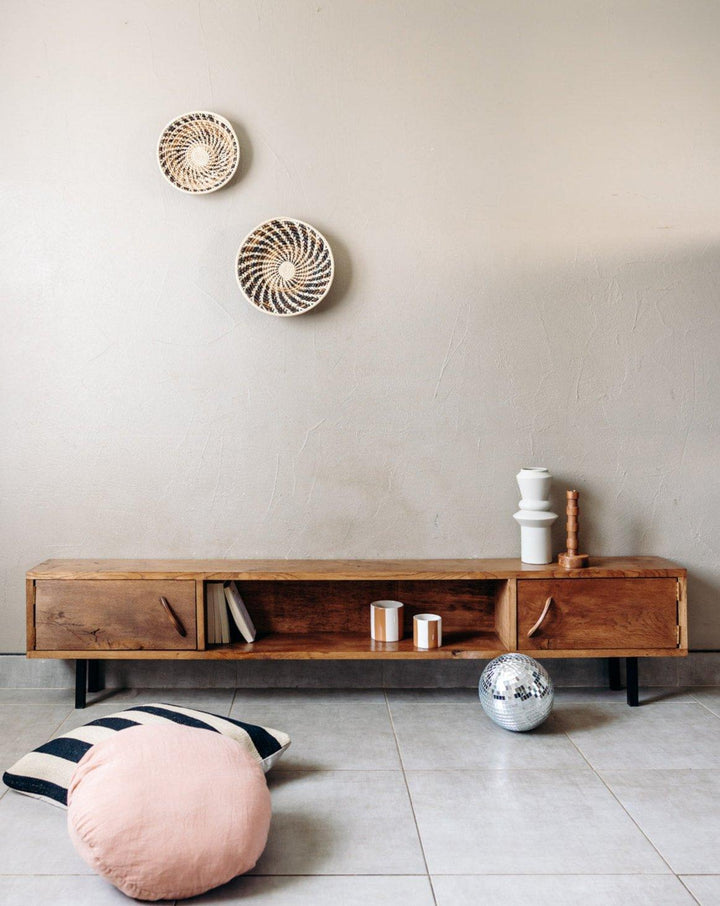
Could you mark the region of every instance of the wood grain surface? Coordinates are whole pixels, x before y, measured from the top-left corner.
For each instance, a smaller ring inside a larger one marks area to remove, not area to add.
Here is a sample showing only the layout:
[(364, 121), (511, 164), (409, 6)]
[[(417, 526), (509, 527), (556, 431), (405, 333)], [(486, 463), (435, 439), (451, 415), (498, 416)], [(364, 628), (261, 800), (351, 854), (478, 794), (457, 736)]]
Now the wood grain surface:
[(648, 556), (591, 558), (588, 568), (572, 571), (564, 570), (556, 563), (543, 566), (524, 564), (517, 558), (496, 559), (350, 560), (137, 560), (87, 559), (83, 560), (59, 559), (47, 560), (27, 572), (28, 578), (89, 579), (176, 578), (216, 580), (231, 579), (256, 579), (266, 581), (329, 579), (341, 580), (468, 579), (500, 579), (524, 577), (551, 578), (575, 578), (613, 576), (685, 576), (685, 570), (672, 562), (661, 558)]
[(503, 582), (495, 582), (496, 595), (495, 606), (495, 628), (503, 645), (510, 651), (516, 650), (517, 644), (517, 611), (516, 607), (517, 593), (517, 580), (509, 579)]
[[(491, 659), (507, 651), (496, 635), (453, 634), (448, 640), (444, 635), (442, 648), (425, 651), (414, 649), (411, 638), (398, 643), (372, 643), (368, 636), (343, 633), (325, 633), (261, 637), (254, 644), (238, 643), (221, 646), (212, 646), (202, 651), (195, 649), (153, 650), (100, 650), (60, 649), (52, 651), (27, 651), (28, 658), (149, 659), (176, 660), (354, 660)], [(619, 652), (617, 648), (526, 651), (541, 659), (595, 657), (667, 657), (682, 656), (687, 653), (677, 649), (626, 648)]]
[(360, 633), (343, 632), (268, 634), (259, 633), (255, 643), (235, 641), (229, 645), (212, 645), (203, 650), (86, 650), (75, 648), (28, 652), (28, 657), (139, 659), (199, 659), (222, 660), (245, 659), (270, 660), (351, 660), (378, 659), (383, 660), (437, 658), (441, 659), (492, 658), (507, 651), (495, 632), (477, 632), (457, 630), (446, 635), (443, 631), (443, 648), (426, 651), (414, 649), (412, 635), (397, 643), (377, 642), (370, 639), (369, 631)]
[[(466, 560), (48, 560), (27, 573), (28, 656), (77, 658), (338, 659), (417, 659), (490, 658), (511, 650), (535, 651), (543, 657), (622, 656), (674, 656), (687, 654), (686, 570), (672, 562), (655, 557), (593, 558), (588, 568), (567, 571), (554, 564), (533, 567), (514, 559)], [(204, 637), (205, 581), (235, 579), (258, 631), (257, 642), (246, 645), (236, 633), (232, 644), (208, 646)], [(370, 639), (370, 603), (383, 598), (404, 602), (404, 639), (398, 643), (376, 643)], [(419, 612), (439, 613), (443, 619), (443, 647), (420, 652), (412, 647), (412, 617)], [(164, 594), (188, 633), (181, 638), (158, 601)], [(526, 631), (536, 622), (549, 595), (555, 598), (547, 616), (531, 640)]]
[[(518, 646), (520, 650), (624, 649), (629, 648), (676, 649), (678, 618), (677, 578), (607, 578), (607, 579), (518, 581)], [(549, 597), (553, 599), (545, 620), (530, 639), (528, 633), (539, 618)]]
[(495, 632), (495, 584), (487, 581), (407, 580), (398, 581), (362, 580), (351, 582), (339, 580), (266, 582), (268, 581), (238, 581), (238, 588), (259, 632), (268, 633), (310, 633), (337, 632), (370, 633), (370, 603), (377, 600), (400, 600), (404, 605), (404, 633), (412, 635), (413, 616), (417, 613), (430, 612), (441, 614), (447, 631), (460, 630)]
[[(81, 650), (184, 649), (197, 648), (196, 617), (196, 584), (190, 581), (122, 580), (38, 580), (35, 589), (35, 618), (36, 646), (37, 650), (70, 649)], [(177, 632), (160, 602), (160, 596), (164, 596), (187, 632), (185, 638)]]

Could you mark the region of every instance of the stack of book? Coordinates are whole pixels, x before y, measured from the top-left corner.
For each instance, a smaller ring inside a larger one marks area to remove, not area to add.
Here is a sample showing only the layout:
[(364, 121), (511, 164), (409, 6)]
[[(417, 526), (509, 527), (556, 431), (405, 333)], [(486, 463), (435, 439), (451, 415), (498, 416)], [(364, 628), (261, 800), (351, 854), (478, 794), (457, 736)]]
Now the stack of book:
[(207, 640), (208, 644), (228, 644), (231, 640), (231, 618), (245, 641), (249, 643), (254, 642), (256, 637), (256, 630), (235, 582), (210, 582), (206, 583)]

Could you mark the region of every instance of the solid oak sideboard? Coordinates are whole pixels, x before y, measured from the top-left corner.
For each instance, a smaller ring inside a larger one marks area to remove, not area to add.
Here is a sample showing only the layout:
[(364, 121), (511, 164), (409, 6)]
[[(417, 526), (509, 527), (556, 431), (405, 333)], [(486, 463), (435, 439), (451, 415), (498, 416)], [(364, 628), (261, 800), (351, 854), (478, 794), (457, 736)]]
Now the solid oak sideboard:
[[(620, 688), (619, 658), (626, 657), (628, 705), (638, 704), (638, 658), (687, 655), (686, 570), (658, 557), (592, 558), (587, 568), (566, 570), (555, 564), (536, 566), (512, 559), (396, 560), (47, 560), (27, 572), (27, 657), (76, 659), (76, 707), (84, 707), (86, 692), (100, 689), (98, 662), (109, 658), (238, 659), (487, 659), (515, 650), (542, 658), (609, 658), (611, 688)], [(235, 580), (259, 634), (251, 645), (238, 638), (225, 646), (206, 643), (206, 582)], [(393, 644), (370, 639), (369, 603), (382, 598), (404, 602), (405, 638)], [(443, 618), (443, 647), (427, 651), (412, 647), (412, 615), (422, 612), (438, 612)]]

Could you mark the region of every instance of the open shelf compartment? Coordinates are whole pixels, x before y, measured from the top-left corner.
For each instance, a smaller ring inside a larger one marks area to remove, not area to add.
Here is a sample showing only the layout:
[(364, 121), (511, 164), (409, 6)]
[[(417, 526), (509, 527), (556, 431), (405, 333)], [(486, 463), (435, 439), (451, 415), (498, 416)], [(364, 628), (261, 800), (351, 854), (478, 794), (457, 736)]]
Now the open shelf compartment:
[[(422, 580), (334, 580), (238, 581), (237, 585), (257, 630), (257, 640), (251, 644), (244, 643), (235, 627), (231, 625), (232, 639), (230, 645), (207, 645), (204, 656), (219, 658), (297, 659), (490, 658), (513, 649), (515, 644), (514, 621), (514, 580)], [(370, 602), (383, 599), (400, 600), (404, 605), (404, 638), (398, 643), (376, 643), (370, 636)], [(427, 612), (441, 614), (443, 621), (443, 647), (429, 651), (414, 649), (412, 641), (414, 615)]]

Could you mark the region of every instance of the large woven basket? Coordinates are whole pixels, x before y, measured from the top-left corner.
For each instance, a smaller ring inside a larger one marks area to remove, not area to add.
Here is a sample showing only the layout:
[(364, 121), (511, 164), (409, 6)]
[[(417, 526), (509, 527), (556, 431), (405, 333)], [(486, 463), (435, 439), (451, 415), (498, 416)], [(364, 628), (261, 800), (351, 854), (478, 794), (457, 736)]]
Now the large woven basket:
[(277, 217), (260, 224), (243, 240), (236, 259), (236, 275), (239, 286), (250, 303), (263, 312), (279, 316), (293, 316), (305, 313), (320, 303), (330, 289), (334, 273), (334, 262), (331, 249), (326, 239), (317, 229), (302, 221), (285, 217)]
[(239, 143), (231, 124), (225, 119), (217, 114), (205, 111), (198, 111), (185, 114), (170, 122), (163, 131), (158, 142), (157, 155), (161, 171), (170, 183), (183, 192), (194, 194), (205, 194), (215, 191), (228, 183), (236, 171), (240, 157)]

